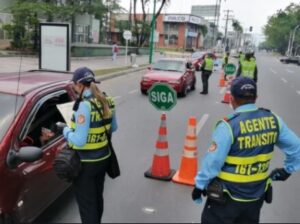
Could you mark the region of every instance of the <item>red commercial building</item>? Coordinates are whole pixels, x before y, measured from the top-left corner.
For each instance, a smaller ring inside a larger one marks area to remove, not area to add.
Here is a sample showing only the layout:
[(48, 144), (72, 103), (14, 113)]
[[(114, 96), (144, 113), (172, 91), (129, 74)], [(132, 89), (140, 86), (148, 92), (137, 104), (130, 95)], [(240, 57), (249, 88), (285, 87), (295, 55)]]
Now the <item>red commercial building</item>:
[[(186, 49), (192, 49), (201, 48), (203, 45), (203, 29), (205, 25), (209, 30), (209, 22), (202, 17), (197, 16), (193, 15), (183, 14), (162, 14), (157, 17), (156, 23), (156, 33), (155, 38), (156, 46), (160, 48)], [(120, 14), (116, 16), (116, 20), (121, 21), (128, 20), (128, 14)], [(112, 36), (114, 40), (117, 40), (117, 35), (118, 37), (122, 36), (118, 34), (118, 29), (114, 26)], [(150, 23), (152, 15), (147, 15), (147, 20)], [(137, 18), (142, 18), (142, 15), (138, 15)]]

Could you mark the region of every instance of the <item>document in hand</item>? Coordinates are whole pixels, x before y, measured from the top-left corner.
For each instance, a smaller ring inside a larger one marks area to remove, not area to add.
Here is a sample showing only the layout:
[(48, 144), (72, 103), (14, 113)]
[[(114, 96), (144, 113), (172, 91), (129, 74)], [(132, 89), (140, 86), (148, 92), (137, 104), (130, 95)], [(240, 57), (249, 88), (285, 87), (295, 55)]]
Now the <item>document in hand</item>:
[(68, 126), (71, 127), (71, 120), (73, 113), (73, 109), (74, 101), (73, 101), (71, 102), (70, 102), (62, 104), (58, 104), (56, 105), (58, 109), (63, 117)]

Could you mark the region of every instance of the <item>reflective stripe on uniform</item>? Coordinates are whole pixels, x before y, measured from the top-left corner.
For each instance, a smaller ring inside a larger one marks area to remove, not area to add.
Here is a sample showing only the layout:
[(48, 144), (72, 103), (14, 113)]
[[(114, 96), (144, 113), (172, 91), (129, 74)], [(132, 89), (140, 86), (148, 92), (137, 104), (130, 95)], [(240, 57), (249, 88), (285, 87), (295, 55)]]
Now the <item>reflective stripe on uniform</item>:
[(250, 182), (259, 181), (266, 179), (268, 177), (268, 173), (267, 172), (263, 173), (256, 174), (250, 175), (242, 175), (229, 173), (221, 171), (218, 177), (226, 181), (228, 181), (238, 183), (246, 183)]
[(227, 157), (225, 162), (230, 164), (239, 165), (244, 165), (253, 164), (257, 162), (264, 162), (268, 161), (272, 158), (273, 154), (273, 152), (266, 154), (260, 154), (255, 156), (249, 157), (243, 157), (227, 156)]

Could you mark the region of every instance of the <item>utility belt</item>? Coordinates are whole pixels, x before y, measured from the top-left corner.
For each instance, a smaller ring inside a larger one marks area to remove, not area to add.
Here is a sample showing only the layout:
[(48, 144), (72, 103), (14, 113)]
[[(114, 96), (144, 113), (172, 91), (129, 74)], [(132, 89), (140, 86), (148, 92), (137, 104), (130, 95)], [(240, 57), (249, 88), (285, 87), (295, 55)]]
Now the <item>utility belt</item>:
[[(225, 192), (223, 191), (223, 187), (221, 181), (217, 178), (216, 178), (212, 180), (208, 186), (206, 192), (208, 199), (212, 200), (221, 204), (225, 204), (229, 197), (229, 195)], [(264, 195), (264, 201), (269, 204), (273, 202), (272, 201), (273, 192), (271, 184), (268, 187), (268, 188)]]

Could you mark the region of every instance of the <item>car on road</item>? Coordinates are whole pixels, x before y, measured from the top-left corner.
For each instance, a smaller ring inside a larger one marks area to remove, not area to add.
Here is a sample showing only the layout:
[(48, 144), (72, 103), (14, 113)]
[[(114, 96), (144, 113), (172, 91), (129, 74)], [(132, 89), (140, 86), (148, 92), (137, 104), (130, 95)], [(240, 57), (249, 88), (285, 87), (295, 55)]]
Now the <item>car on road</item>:
[(0, 75), (0, 103), (1, 107), (0, 114), (0, 177), (1, 181), (0, 188), (0, 224), (17, 223), (27, 223), (32, 221), (71, 185), (59, 179), (54, 172), (52, 164), (56, 154), (66, 146), (62, 133), (52, 128), (53, 134), (48, 138), (47, 142), (42, 142), (41, 137), (41, 132), (51, 127), (55, 127), (55, 122), (66, 122), (55, 105), (74, 101), (76, 96), (70, 84), (71, 74), (67, 73), (59, 73), (43, 71), (31, 71), (18, 74), (13, 73)]
[(200, 71), (200, 69), (205, 58), (207, 54), (210, 54), (215, 61), (217, 58), (215, 54), (213, 53), (211, 53), (203, 51), (197, 51), (195, 52), (191, 55), (191, 59), (192, 63), (196, 70), (196, 71)]
[(293, 63), (299, 65), (300, 65), (300, 56), (290, 56), (286, 57), (280, 58), (280, 61), (283, 63), (290, 64), (288, 63)]
[(140, 83), (140, 89), (142, 94), (147, 94), (148, 89), (155, 83), (161, 82), (166, 83), (173, 87), (176, 92), (177, 92), (179, 96), (185, 97), (189, 90), (195, 90), (196, 85), (196, 81), (195, 70), (191, 63), (187, 59), (181, 58), (165, 58), (157, 61), (153, 66), (148, 68), (146, 74), (144, 74)]

